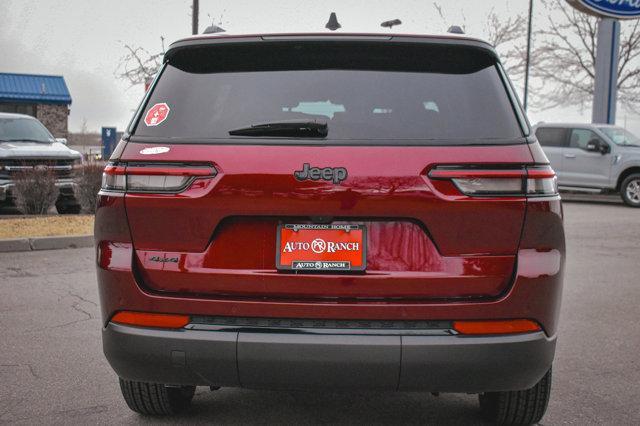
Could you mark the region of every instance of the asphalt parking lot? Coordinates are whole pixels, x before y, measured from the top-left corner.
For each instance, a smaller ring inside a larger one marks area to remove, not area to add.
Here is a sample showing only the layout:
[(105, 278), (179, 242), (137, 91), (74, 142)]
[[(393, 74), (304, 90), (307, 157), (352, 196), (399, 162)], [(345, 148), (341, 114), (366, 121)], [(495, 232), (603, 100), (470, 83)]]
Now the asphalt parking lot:
[[(159, 419), (146, 419), (130, 412), (121, 398), (116, 377), (109, 367), (101, 352), (99, 311), (92, 249), (83, 249), (0, 254), (0, 423), (41, 424), (133, 424), (156, 423)], [(600, 424), (623, 425), (640, 423), (640, 230), (640, 209), (628, 208), (617, 202), (589, 203), (572, 201), (565, 203), (568, 255), (560, 337), (554, 367), (552, 400), (543, 424)], [(443, 395), (435, 397), (427, 393), (393, 393), (269, 392), (229, 389), (213, 392), (199, 387), (191, 411), (183, 416), (163, 421), (167, 423), (266, 424), (311, 424), (330, 423), (353, 424), (478, 424), (476, 396), (471, 395)]]

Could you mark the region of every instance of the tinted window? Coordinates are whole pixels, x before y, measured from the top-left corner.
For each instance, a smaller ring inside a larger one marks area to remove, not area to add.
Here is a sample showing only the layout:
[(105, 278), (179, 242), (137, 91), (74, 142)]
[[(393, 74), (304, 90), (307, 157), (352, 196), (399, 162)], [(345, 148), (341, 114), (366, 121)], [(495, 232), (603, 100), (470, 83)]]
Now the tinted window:
[(316, 120), (328, 123), (328, 140), (381, 140), (396, 139), (447, 140), (485, 140), (522, 138), (522, 132), (496, 67), (492, 64), (482, 64), (464, 73), (458, 68), (453, 72), (429, 72), (343, 69), (287, 70), (243, 72), (207, 72), (179, 69), (171, 65), (167, 66), (143, 113), (142, 118), (155, 103), (166, 103), (170, 109), (167, 119), (158, 126), (147, 126), (142, 119), (133, 133), (138, 136), (207, 139), (229, 139), (230, 130), (261, 123), (291, 120)]
[(601, 141), (601, 138), (594, 132), (590, 130), (584, 129), (572, 129), (571, 134), (569, 147), (575, 148), (586, 149), (588, 142), (595, 140)]
[(540, 144), (543, 146), (561, 147), (565, 146), (567, 139), (567, 129), (561, 128), (547, 128), (541, 127), (536, 130), (536, 136)]

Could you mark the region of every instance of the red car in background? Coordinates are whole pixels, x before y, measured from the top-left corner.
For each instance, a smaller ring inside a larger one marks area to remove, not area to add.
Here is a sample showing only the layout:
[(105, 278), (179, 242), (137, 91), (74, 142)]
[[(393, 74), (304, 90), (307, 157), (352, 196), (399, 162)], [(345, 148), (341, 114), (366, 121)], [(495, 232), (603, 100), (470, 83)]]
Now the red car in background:
[(541, 420), (548, 402), (557, 332), (565, 253), (562, 213), (555, 175), (539, 145), (493, 48), (483, 41), (462, 37), (338, 34), (201, 36), (174, 42), (166, 52), (164, 64), (106, 168), (96, 218), (97, 267), (103, 320), (104, 354), (119, 377), (123, 396), (131, 409), (147, 415), (172, 414), (188, 407), (196, 386), (299, 389), (320, 388), (479, 393), (481, 412), (493, 422), (530, 424)]

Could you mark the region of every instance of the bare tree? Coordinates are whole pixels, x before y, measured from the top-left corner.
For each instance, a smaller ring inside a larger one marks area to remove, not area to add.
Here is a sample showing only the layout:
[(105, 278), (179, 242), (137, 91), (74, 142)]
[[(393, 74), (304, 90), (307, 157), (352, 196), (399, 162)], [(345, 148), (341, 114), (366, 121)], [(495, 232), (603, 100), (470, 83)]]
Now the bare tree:
[(460, 9), (456, 14), (456, 20), (454, 21), (447, 16), (442, 7), (438, 2), (433, 2), (433, 5), (441, 20), (447, 29), (451, 25), (457, 25), (461, 27), (465, 32), (467, 27), (467, 21), (466, 16), (463, 9)]
[[(154, 78), (160, 67), (165, 53), (165, 38), (160, 36), (161, 50), (157, 53), (152, 53), (144, 47), (123, 43), (126, 54), (121, 57), (118, 63), (115, 73), (116, 78), (124, 80), (133, 86), (147, 83)], [(192, 20), (193, 32), (197, 27), (198, 15), (199, 11), (198, 2), (194, 1), (191, 7), (191, 12), (190, 16)], [(215, 20), (210, 14), (207, 14), (208, 18), (212, 20), (212, 25), (223, 25), (225, 8)]]
[(208, 20), (211, 21), (211, 25), (206, 28), (205, 32), (211, 28), (212, 27), (220, 27), (218, 28), (224, 31), (223, 27), (227, 25), (227, 23), (224, 19), (224, 15), (227, 9), (223, 9), (221, 13), (216, 17), (213, 16), (209, 13), (207, 13)]
[(80, 133), (82, 134), (86, 134), (88, 133), (88, 129), (87, 118), (85, 117), (82, 118)]
[(87, 117), (83, 117), (82, 119), (80, 131), (78, 135), (77, 140), (78, 144), (81, 145), (85, 146), (89, 144), (90, 138), (87, 121)]
[[(532, 75), (535, 80), (533, 88), (535, 108), (547, 108), (559, 106), (576, 106), (583, 108), (591, 103), (594, 93), (597, 32), (599, 19), (576, 10), (562, 2), (554, 1), (543, 1), (548, 13), (547, 21), (542, 30), (537, 31), (532, 56)], [(639, 111), (640, 105), (640, 21), (636, 20), (631, 22), (622, 22), (621, 29), (617, 86), (619, 102), (630, 111)]]
[(505, 69), (512, 79), (518, 80), (524, 75), (526, 63), (526, 46), (527, 20), (524, 15), (519, 14), (502, 18), (493, 10), (486, 16), (486, 40), (496, 48), (503, 63)]
[(163, 57), (165, 53), (165, 48), (164, 37), (161, 35), (161, 52), (153, 54), (143, 47), (126, 44), (123, 45), (127, 53), (121, 57), (117, 68), (115, 74), (117, 78), (127, 81), (132, 86), (143, 84), (152, 79), (156, 74), (162, 64)]
[(59, 191), (56, 185), (56, 178), (51, 168), (41, 169), (35, 169), (28, 169), (18, 172), (13, 178), (14, 185), (13, 189), (15, 198), (15, 206), (24, 214), (37, 214), (41, 215), (46, 214), (53, 205), (58, 197)]

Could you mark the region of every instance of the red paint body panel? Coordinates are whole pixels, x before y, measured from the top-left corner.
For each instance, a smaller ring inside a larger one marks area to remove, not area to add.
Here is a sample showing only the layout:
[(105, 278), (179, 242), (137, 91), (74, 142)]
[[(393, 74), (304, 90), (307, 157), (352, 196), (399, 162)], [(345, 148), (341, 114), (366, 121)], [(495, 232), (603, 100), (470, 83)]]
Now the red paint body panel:
[[(145, 286), (156, 291), (204, 295), (281, 298), (384, 298), (428, 299), (496, 297), (510, 285), (526, 207), (525, 198), (474, 199), (461, 195), (450, 181), (433, 181), (426, 177), (426, 171), (439, 164), (499, 161), (505, 164), (522, 164), (532, 161), (528, 147), (522, 144), (502, 147), (394, 147), (349, 146), (343, 147), (171, 145), (171, 151), (153, 156), (153, 162), (186, 162), (195, 160), (215, 164), (218, 174), (213, 178), (197, 179), (187, 190), (177, 195), (127, 194), (125, 200), (136, 256), (136, 264)], [(372, 236), (367, 243), (367, 271), (359, 275), (291, 275), (275, 269), (276, 230), (279, 223), (306, 223), (315, 217), (330, 218), (334, 221), (365, 225)], [(324, 181), (297, 181), (292, 172), (306, 162), (322, 167), (337, 164), (335, 158), (350, 172), (348, 178), (339, 185)], [(124, 161), (141, 161), (150, 157), (139, 152), (149, 145), (130, 143), (120, 159)], [(158, 257), (179, 259), (176, 263), (153, 261)]]
[[(277, 220), (260, 220), (245, 218), (225, 222), (219, 229), (207, 250), (202, 253), (188, 253), (136, 250), (136, 259), (145, 285), (158, 291), (226, 296), (285, 298), (297, 297), (322, 299), (339, 298), (378, 298), (382, 297), (427, 299), (432, 298), (496, 296), (510, 283), (515, 256), (484, 256), (442, 257), (422, 229), (412, 222), (363, 222), (369, 233), (367, 245), (367, 272), (362, 274), (300, 274), (279, 272), (275, 269), (276, 237)], [(177, 258), (178, 262), (155, 262), (150, 259), (154, 257)], [(252, 244), (256, 240), (261, 244)]]
[[(210, 315), (289, 318), (378, 319), (439, 319), (443, 320), (528, 318), (539, 322), (548, 335), (556, 335), (564, 266), (564, 238), (560, 200), (556, 198), (530, 202), (527, 222), (524, 229), (522, 249), (515, 278), (508, 291), (499, 297), (487, 300), (471, 301), (436, 301), (432, 302), (387, 300), (373, 301), (330, 301), (274, 300), (170, 295), (146, 290), (137, 282), (131, 270), (120, 270), (120, 263), (115, 260), (133, 256), (133, 248), (124, 246), (117, 247), (123, 252), (117, 255), (110, 251), (110, 257), (103, 262), (107, 267), (98, 267), (99, 287), (102, 313), (105, 323), (116, 311), (125, 310)], [(99, 225), (96, 229), (96, 238), (100, 240), (105, 227)], [(107, 208), (121, 211), (122, 205), (110, 204)], [(544, 248), (531, 248), (536, 245)]]
[[(161, 161), (184, 161), (196, 158), (214, 163), (220, 173), (215, 178), (199, 179), (185, 193), (176, 195), (128, 195), (124, 197), (101, 196), (96, 220), (101, 306), (105, 322), (118, 310), (233, 316), (354, 319), (494, 319), (529, 318), (538, 321), (549, 335), (556, 333), (564, 264), (564, 239), (560, 198), (520, 199), (473, 199), (461, 195), (449, 181), (432, 181), (424, 174), (432, 165), (491, 162), (532, 163), (528, 146), (470, 147), (260, 147), (266, 154), (258, 157), (250, 154), (257, 147), (199, 146), (173, 145), (170, 152), (162, 155)], [(294, 275), (274, 271), (275, 225), (280, 217), (289, 220), (294, 211), (297, 218), (323, 215), (369, 223), (369, 269), (365, 275)], [(333, 164), (330, 153), (337, 149), (351, 176), (341, 187), (322, 183), (295, 182), (280, 158), (294, 156), (294, 165), (301, 165), (302, 154), (318, 165)], [(153, 252), (181, 258), (177, 265), (149, 266), (148, 256)], [(122, 159), (143, 160), (137, 153), (147, 145), (128, 143)], [(246, 244), (253, 238), (253, 250), (246, 250)], [(398, 161), (382, 161), (393, 156)]]
[[(127, 210), (136, 249), (184, 252), (203, 252), (220, 222), (225, 218), (239, 215), (288, 217), (411, 218), (426, 226), (442, 255), (513, 255), (516, 251), (524, 216), (525, 202), (524, 198), (490, 199), (474, 199), (461, 196), (450, 182), (431, 183), (423, 173), (436, 164), (497, 163), (516, 164), (531, 163), (531, 155), (527, 144), (495, 147), (409, 147), (337, 146), (330, 147), (274, 146), (174, 145), (169, 152), (153, 156), (153, 161), (204, 161), (214, 163), (219, 173), (214, 179), (199, 179), (186, 191), (178, 195), (128, 194), (126, 198)], [(305, 162), (319, 166), (338, 165), (348, 168), (349, 178), (339, 186), (326, 182), (296, 181), (292, 173)], [(127, 161), (150, 161), (149, 156), (140, 154), (140, 150), (153, 145), (129, 143), (121, 158)]]

